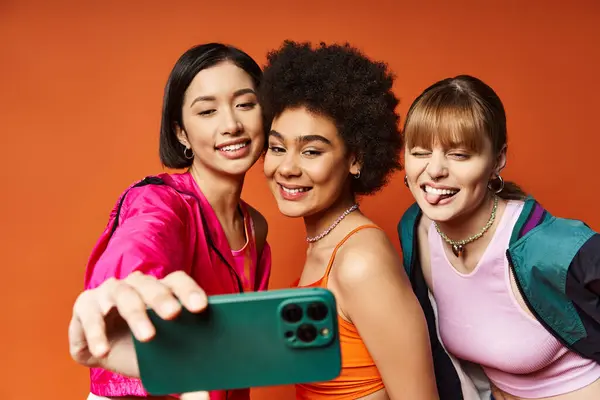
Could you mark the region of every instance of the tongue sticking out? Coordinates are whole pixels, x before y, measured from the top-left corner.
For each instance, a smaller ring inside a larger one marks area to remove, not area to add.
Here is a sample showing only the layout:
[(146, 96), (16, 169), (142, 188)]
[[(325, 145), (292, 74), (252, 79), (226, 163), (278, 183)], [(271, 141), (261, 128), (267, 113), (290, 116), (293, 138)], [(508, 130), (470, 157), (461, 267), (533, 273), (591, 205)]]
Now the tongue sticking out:
[(440, 201), (453, 197), (457, 192), (441, 194), (437, 193), (431, 193), (425, 192), (425, 197), (426, 201), (432, 205), (436, 205), (440, 203)]
[(434, 205), (438, 204), (441, 199), (448, 196), (443, 195), (439, 194), (425, 193), (425, 199), (432, 205)]

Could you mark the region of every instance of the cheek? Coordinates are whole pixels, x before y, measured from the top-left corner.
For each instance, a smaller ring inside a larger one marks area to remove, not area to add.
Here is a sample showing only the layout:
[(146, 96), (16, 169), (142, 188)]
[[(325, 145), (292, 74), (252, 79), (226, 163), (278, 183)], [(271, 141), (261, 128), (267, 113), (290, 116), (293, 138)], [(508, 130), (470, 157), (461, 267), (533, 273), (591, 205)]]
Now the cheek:
[(417, 181), (419, 176), (425, 169), (426, 163), (421, 160), (415, 159), (411, 157), (406, 159), (404, 167), (406, 175), (410, 181), (415, 182)]
[(184, 125), (186, 129), (187, 136), (192, 145), (203, 145), (210, 142), (212, 143), (212, 139), (210, 123), (207, 121), (203, 121), (199, 118), (195, 118), (184, 118)]
[(242, 114), (240, 118), (243, 124), (245, 129), (252, 138), (255, 139), (259, 136), (264, 137), (264, 132), (263, 121), (261, 112), (256, 110), (246, 111)]
[(260, 158), (260, 154), (267, 150), (265, 146), (266, 146), (266, 139), (263, 131), (261, 131), (258, 135), (250, 137), (252, 141), (252, 142), (251, 146), (256, 149), (257, 152), (259, 152), (258, 155)]
[(303, 172), (308, 176), (311, 182), (315, 185), (323, 185), (328, 183), (328, 181), (332, 179), (332, 175), (328, 174), (328, 169), (323, 167), (322, 165), (312, 164), (305, 167)]
[(488, 181), (487, 177), (489, 175), (487, 170), (481, 166), (475, 165), (470, 166), (466, 164), (465, 166), (461, 166), (460, 171), (456, 171), (455, 175), (457, 182), (459, 185), (472, 191), (481, 191), (487, 190)]
[(314, 161), (303, 170), (309, 177), (313, 184), (320, 187), (324, 191), (339, 192), (344, 185), (348, 177), (349, 172), (348, 165), (342, 161), (323, 158), (318, 161), (319, 162)]
[(271, 155), (269, 151), (266, 152), (264, 159), (263, 166), (263, 170), (265, 177), (269, 178), (273, 177), (277, 168), (278, 163), (277, 158), (276, 156)]

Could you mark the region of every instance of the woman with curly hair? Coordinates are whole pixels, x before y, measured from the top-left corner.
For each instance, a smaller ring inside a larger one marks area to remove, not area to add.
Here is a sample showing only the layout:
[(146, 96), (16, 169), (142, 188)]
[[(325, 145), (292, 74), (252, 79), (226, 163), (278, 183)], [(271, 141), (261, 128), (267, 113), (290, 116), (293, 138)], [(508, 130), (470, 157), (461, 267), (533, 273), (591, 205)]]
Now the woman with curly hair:
[[(395, 110), (398, 101), (392, 91), (393, 77), (384, 63), (372, 61), (350, 45), (321, 45), (313, 49), (310, 44), (287, 41), (277, 50), (269, 53), (259, 93), (259, 101), (267, 120), (272, 120), (264, 162), (264, 172), (281, 212), (287, 216), (304, 218), (308, 244), (307, 257), (302, 273), (294, 287), (326, 287), (334, 293), (338, 306), (338, 323), (342, 354), (342, 371), (333, 381), (297, 385), (297, 399), (438, 399), (426, 322), (394, 247), (384, 232), (359, 210), (358, 196), (374, 194), (385, 185), (393, 172), (402, 168), (399, 161), (402, 142)], [(192, 307), (186, 299), (192, 292), (204, 294), (197, 285), (184, 274), (178, 274), (165, 283), (147, 276), (132, 288), (141, 300), (135, 304), (124, 301), (122, 307), (117, 306), (123, 317), (132, 327), (140, 321), (147, 322), (143, 308), (153, 292), (159, 291), (178, 297), (191, 312), (200, 312), (203, 306)], [(71, 342), (85, 341), (84, 333), (102, 321), (94, 305), (105, 296), (120, 296), (101, 288), (81, 296), (73, 319), (92, 321), (84, 329), (72, 330)], [(135, 363), (122, 357), (110, 366), (122, 371), (125, 363)], [(105, 341), (103, 325), (97, 330)]]
[(273, 118), (264, 165), (264, 172), (282, 213), (290, 217), (302, 217), (306, 225), (307, 257), (297, 287), (326, 287), (335, 294), (339, 314), (338, 321), (343, 363), (341, 374), (330, 382), (297, 385), (297, 399), (401, 399), (432, 399), (437, 396), (425, 321), (405, 275), (401, 271), (401, 261), (385, 233), (359, 210), (356, 196), (373, 194), (384, 186), (392, 172), (400, 169), (399, 156), (402, 145), (395, 108), (398, 102), (392, 91), (393, 78), (384, 63), (371, 61), (350, 45), (321, 45), (313, 50), (309, 44), (286, 42), (279, 50), (269, 53), (259, 99), (267, 115)]

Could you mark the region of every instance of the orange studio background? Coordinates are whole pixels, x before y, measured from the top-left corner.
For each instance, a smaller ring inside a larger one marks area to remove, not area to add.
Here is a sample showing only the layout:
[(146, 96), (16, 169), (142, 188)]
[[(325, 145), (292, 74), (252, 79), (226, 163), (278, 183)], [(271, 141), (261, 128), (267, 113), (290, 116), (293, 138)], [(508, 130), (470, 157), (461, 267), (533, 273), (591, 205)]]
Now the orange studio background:
[[(386, 60), (398, 76), (396, 88), (402, 116), (419, 92), (438, 79), (462, 73), (474, 74), (493, 86), (506, 104), (509, 129), (509, 162), (504, 176), (520, 183), (555, 214), (585, 219), (594, 229), (600, 229), (598, 206), (598, 115), (600, 111), (600, 3), (596, 1), (464, 1), (444, 2), (410, 1), (235, 1), (38, 1), (0, 0), (0, 146), (2, 158), (0, 209), (0, 253), (2, 262), (0, 396), (1, 400), (84, 400), (88, 391), (88, 372), (70, 360), (67, 345), (67, 327), (74, 299), (82, 288), (84, 265), (117, 197), (131, 182), (161, 170), (157, 153), (162, 91), (172, 65), (184, 50), (200, 42), (221, 41), (240, 46), (263, 64), (266, 52), (286, 39), (338, 42), (349, 41), (374, 58)], [(274, 260), (272, 288), (287, 286), (299, 273), (305, 252), (302, 222), (281, 217), (265, 184), (260, 163), (248, 175), (244, 198), (261, 210), (269, 221)], [(395, 224), (411, 200), (400, 172), (383, 192), (363, 202), (363, 210), (384, 227), (397, 245)], [(254, 399), (293, 399), (291, 388), (257, 389)]]

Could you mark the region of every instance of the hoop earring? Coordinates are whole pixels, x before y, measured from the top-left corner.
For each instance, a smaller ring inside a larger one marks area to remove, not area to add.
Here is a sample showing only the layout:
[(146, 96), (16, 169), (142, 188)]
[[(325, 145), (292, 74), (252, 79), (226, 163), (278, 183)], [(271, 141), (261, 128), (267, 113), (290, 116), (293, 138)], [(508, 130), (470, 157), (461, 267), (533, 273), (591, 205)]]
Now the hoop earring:
[(406, 187), (409, 187), (408, 180), (407, 181), (407, 176), (405, 175), (404, 179), (404, 183)]
[[(194, 154), (192, 149), (186, 147), (183, 153), (185, 158), (189, 160), (193, 159), (194, 158)], [(188, 154), (188, 150), (189, 150), (191, 154), (189, 157)]]
[[(187, 160), (192, 160), (190, 159), (194, 158), (194, 150), (188, 147), (187, 146), (184, 150), (183, 148), (183, 155), (186, 159)], [(188, 149), (190, 153), (189, 157), (188, 155)]]
[(497, 194), (503, 191), (505, 184), (503, 178), (498, 174), (495, 180), (499, 181), (500, 182), (499, 187), (500, 188), (494, 189), (492, 183), (494, 180), (491, 180), (488, 184), (488, 189), (493, 192)]
[(357, 172), (358, 173), (352, 176), (356, 179), (360, 179), (361, 174), (360, 170)]

